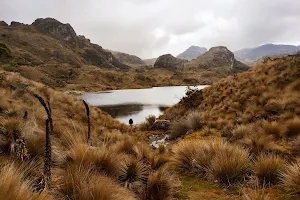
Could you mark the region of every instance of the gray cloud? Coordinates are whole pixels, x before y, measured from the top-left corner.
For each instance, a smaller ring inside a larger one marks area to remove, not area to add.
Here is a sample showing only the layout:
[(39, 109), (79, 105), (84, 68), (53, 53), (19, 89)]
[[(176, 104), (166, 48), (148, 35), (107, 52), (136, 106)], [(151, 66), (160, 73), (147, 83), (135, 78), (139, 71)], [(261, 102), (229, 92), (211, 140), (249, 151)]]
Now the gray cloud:
[(300, 1), (294, 0), (221, 0), (147, 0), (89, 0), (85, 1), (75, 0), (53, 0), (49, 1), (33, 0), (0, 0), (0, 19), (9, 22), (13, 20), (31, 24), (37, 17), (53, 17), (64, 23), (70, 23), (79, 35), (84, 35), (93, 42), (99, 44), (105, 48), (134, 54), (144, 58), (154, 57), (166, 53), (178, 54), (191, 45), (210, 47), (220, 45), (224, 45), (233, 51), (241, 48), (254, 46), (266, 43), (275, 43), (300, 44), (300, 38), (298, 34), (300, 30), (299, 22), (300, 18)]

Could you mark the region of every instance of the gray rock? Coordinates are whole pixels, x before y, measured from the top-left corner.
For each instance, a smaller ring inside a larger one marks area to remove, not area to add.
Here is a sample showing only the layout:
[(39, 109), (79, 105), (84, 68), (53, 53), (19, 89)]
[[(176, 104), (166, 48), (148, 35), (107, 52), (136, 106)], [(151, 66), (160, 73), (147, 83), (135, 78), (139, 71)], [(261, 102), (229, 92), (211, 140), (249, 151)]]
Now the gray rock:
[(156, 130), (168, 130), (170, 126), (170, 124), (171, 124), (169, 120), (156, 120), (153, 125), (153, 129)]

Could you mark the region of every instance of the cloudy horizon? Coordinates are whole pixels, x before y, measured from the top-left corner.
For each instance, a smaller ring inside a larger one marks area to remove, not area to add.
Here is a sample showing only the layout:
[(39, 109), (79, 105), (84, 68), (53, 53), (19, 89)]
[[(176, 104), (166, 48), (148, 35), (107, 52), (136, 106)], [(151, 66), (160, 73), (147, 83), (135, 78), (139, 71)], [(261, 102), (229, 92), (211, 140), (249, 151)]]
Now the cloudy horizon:
[(56, 0), (50, 1), (28, 0), (1, 0), (0, 5), (0, 19), (7, 22), (18, 21), (30, 25), (35, 19), (50, 17), (71, 25), (78, 35), (83, 35), (104, 48), (136, 55), (144, 59), (156, 57), (163, 54), (170, 53), (175, 56), (182, 52), (192, 45), (209, 48), (215, 46), (226, 46), (232, 51), (261, 45), (266, 43), (300, 45), (300, 38), (298, 34), (300, 30), (299, 22), (300, 18), (300, 1), (288, 0), (275, 0), (271, 1), (255, 0), (251, 1), (245, 0), (225, 0), (221, 1), (215, 0), (188, 0), (184, 1), (176, 0), (126, 0), (117, 0), (103, 1), (91, 0), (87, 1), (71, 0)]

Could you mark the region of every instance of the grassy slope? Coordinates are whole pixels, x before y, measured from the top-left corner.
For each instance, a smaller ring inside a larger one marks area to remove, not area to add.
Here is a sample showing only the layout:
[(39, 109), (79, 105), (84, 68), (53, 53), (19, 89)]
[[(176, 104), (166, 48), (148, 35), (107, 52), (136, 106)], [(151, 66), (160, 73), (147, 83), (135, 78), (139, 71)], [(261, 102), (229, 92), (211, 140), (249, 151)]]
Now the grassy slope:
[[(162, 198), (171, 197), (178, 186), (176, 179), (167, 171), (169, 159), (163, 154), (157, 154), (149, 149), (143, 141), (139, 141), (131, 135), (142, 135), (137, 132), (133, 133), (129, 127), (115, 120), (97, 108), (91, 107), (90, 112), (91, 120), (92, 146), (87, 146), (87, 119), (83, 103), (73, 97), (54, 90), (40, 83), (25, 79), (17, 73), (0, 71), (0, 176), (0, 195), (13, 199), (23, 200), (42, 199), (97, 199), (101, 200), (130, 199), (142, 199), (144, 194), (156, 200), (155, 194)], [(51, 135), (52, 151), (52, 175), (51, 188), (46, 188), (41, 194), (31, 191), (40, 187), (40, 182), (43, 176), (43, 165), (45, 146), (45, 123), (46, 115), (44, 109), (32, 94), (38, 94), (51, 104), (54, 131)], [(27, 110), (27, 117), (23, 116)], [(24, 141), (24, 146), (19, 141)], [(162, 160), (162, 164), (156, 162)], [(146, 183), (148, 188), (144, 187)]]
[[(188, 142), (196, 143), (203, 140), (213, 141), (217, 138), (222, 137), (230, 143), (247, 148), (255, 161), (258, 154), (263, 153), (274, 154), (280, 157), (287, 163), (296, 160), (299, 156), (300, 113), (300, 67), (300, 59), (299, 55), (295, 55), (266, 61), (256, 66), (249, 71), (237, 75), (224, 78), (199, 92), (194, 93), (176, 105), (168, 109), (161, 118), (169, 119), (176, 124), (178, 121), (184, 123), (180, 126), (173, 126), (171, 131), (184, 131), (189, 130), (191, 134), (182, 137), (178, 146), (187, 144), (186, 151), (183, 148), (184, 154), (175, 153), (176, 156), (192, 159), (198, 153), (192, 154), (193, 150), (191, 146)], [(195, 189), (197, 196), (190, 199), (198, 199), (203, 191), (205, 195), (205, 187), (199, 186), (206, 177), (198, 179), (196, 176), (182, 176), (182, 183), (186, 188), (182, 191), (192, 197)], [(268, 193), (269, 199), (293, 199), (298, 197), (288, 195), (282, 188), (281, 182), (271, 187), (266, 186), (265, 192)], [(196, 131), (191, 124), (195, 124), (195, 121), (202, 124), (200, 130)], [(246, 185), (242, 184), (237, 193), (242, 194)], [(222, 194), (211, 199), (222, 199), (227, 197)], [(227, 193), (237, 194), (231, 189)], [(271, 168), (268, 164), (265, 174)], [(188, 171), (194, 168), (190, 165)], [(251, 177), (255, 176), (252, 170)], [(199, 181), (198, 185), (192, 184)], [(194, 117), (199, 115), (199, 119)], [(292, 167), (287, 164), (287, 168)], [(293, 187), (288, 184), (288, 188)], [(209, 195), (205, 197), (209, 199)]]

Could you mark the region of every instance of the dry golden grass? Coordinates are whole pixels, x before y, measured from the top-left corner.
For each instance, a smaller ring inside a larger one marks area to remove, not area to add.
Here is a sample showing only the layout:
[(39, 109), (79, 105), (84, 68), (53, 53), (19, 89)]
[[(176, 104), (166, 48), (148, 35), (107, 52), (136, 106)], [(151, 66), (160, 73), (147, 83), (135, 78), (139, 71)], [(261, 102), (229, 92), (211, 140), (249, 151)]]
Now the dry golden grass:
[(284, 187), (287, 191), (292, 193), (295, 194), (300, 194), (300, 161), (298, 158), (297, 161), (293, 163), (289, 164), (287, 164), (281, 172), (281, 177), (282, 183)]
[(221, 140), (205, 140), (201, 141), (183, 141), (173, 147), (174, 157), (175, 161), (179, 167), (183, 168), (201, 177), (207, 178), (213, 182), (218, 182), (221, 184), (233, 184), (243, 180), (249, 171), (250, 162), (249, 158), (249, 154), (247, 150), (239, 146), (230, 144)]
[(254, 162), (252, 168), (254, 174), (258, 180), (259, 184), (266, 186), (278, 183), (279, 179), (279, 174), (281, 170), (282, 172), (284, 165), (284, 160), (279, 157), (274, 155), (270, 155), (262, 154)]
[(298, 117), (299, 118), (295, 118), (287, 121), (285, 125), (286, 125), (287, 135), (290, 136), (296, 136), (300, 134), (300, 118)]
[(0, 192), (1, 198), (3, 198), (9, 200), (49, 200), (54, 199), (49, 195), (45, 192), (40, 193), (40, 194), (32, 192), (32, 188), (30, 187), (31, 183), (28, 181), (23, 181), (25, 175), (23, 174), (25, 173), (18, 169), (12, 164), (7, 163), (6, 165), (2, 166), (1, 165), (0, 174)]

